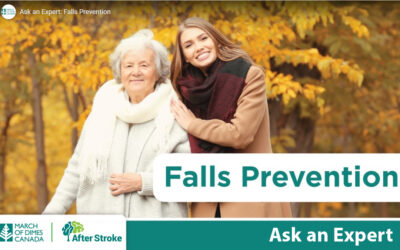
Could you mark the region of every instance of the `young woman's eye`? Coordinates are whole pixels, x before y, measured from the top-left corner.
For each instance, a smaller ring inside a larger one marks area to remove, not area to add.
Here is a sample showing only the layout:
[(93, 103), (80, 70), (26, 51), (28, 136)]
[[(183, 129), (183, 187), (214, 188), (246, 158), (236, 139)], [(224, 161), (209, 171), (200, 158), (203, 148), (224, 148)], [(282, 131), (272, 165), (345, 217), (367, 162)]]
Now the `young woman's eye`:
[(188, 48), (192, 45), (191, 44), (187, 44), (183, 47)]
[(209, 38), (206, 36), (202, 37), (201, 40), (203, 40), (203, 41)]

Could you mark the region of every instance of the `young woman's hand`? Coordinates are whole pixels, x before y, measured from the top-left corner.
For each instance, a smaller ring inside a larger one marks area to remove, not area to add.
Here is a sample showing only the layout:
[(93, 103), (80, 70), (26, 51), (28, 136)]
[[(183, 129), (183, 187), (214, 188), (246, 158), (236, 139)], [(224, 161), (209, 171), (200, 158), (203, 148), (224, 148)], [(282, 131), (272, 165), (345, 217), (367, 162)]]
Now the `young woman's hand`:
[(110, 186), (111, 193), (113, 196), (117, 196), (124, 193), (128, 193), (132, 192), (139, 191), (142, 189), (142, 178), (140, 174), (134, 173), (126, 173), (118, 174), (114, 173), (110, 175), (110, 177), (109, 181), (111, 185)]
[(190, 122), (196, 118), (194, 114), (179, 100), (171, 100), (171, 104), (170, 105), (171, 111), (177, 121), (181, 126), (181, 127), (187, 131), (189, 126)]

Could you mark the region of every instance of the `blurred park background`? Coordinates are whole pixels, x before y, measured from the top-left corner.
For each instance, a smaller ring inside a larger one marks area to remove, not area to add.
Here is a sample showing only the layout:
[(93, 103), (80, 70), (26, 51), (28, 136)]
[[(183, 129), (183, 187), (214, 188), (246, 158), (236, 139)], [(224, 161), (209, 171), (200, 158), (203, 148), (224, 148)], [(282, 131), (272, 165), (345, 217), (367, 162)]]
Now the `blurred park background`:
[[(331, 153), (335, 152), (358, 153), (393, 153), (400, 151), (400, 2), (267, 2), (102, 2), (92, 3), (82, 2), (11, 3), (17, 8), (17, 16), (11, 20), (0, 19), (0, 214), (34, 214), (42, 211), (53, 194), (60, 180), (79, 137), (80, 129), (91, 107), (91, 102), (96, 89), (112, 77), (108, 57), (120, 40), (143, 28), (152, 28), (156, 39), (163, 43), (171, 53), (179, 23), (186, 18), (196, 16), (207, 19), (250, 54), (254, 61), (265, 69), (270, 113), (272, 140), (274, 152)], [(400, 206), (396, 203), (301, 203), (296, 206), (296, 216), (308, 217), (400, 217)], [(99, 9), (111, 10), (111, 15), (19, 15), (20, 8), (27, 9)]]

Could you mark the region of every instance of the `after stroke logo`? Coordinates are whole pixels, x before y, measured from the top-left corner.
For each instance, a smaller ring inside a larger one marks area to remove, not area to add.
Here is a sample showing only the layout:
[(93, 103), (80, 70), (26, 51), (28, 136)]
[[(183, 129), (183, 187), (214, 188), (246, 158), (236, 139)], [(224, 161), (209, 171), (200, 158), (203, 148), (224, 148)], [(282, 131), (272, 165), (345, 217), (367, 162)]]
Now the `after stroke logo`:
[(12, 242), (13, 240), (13, 224), (0, 224), (0, 242)]
[[(84, 228), (82, 224), (78, 222), (74, 221), (66, 223), (62, 229), (63, 233), (63, 235), (67, 236), (67, 241), (70, 241), (70, 235), (71, 233), (76, 234), (84, 231)], [(77, 241), (75, 240), (74, 240), (76, 235), (74, 235), (72, 241)]]
[[(62, 231), (64, 236), (67, 236), (67, 242), (122, 242), (122, 236), (118, 235), (115, 235), (113, 232), (111, 235), (95, 234), (81, 234), (84, 230), (84, 226), (80, 223), (76, 221), (71, 221), (73, 222), (68, 222), (63, 226)], [(84, 232), (87, 233), (87, 230)]]

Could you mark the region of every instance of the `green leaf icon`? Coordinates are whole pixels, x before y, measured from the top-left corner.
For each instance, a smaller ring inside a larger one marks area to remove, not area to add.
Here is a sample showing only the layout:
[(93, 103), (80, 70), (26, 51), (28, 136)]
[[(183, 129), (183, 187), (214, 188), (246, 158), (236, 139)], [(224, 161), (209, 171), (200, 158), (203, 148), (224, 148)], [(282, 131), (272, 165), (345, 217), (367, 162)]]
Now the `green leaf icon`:
[(83, 225), (78, 222), (74, 221), (72, 221), (73, 231), (74, 234), (77, 233), (83, 232), (84, 230), (84, 229)]

